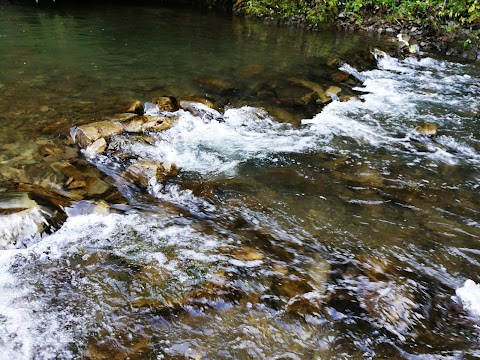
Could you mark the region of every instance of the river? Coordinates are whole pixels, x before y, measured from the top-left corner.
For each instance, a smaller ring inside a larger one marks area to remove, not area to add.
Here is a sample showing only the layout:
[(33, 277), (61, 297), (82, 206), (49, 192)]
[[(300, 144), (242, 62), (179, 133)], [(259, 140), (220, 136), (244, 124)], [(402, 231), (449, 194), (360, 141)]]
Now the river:
[[(136, 6), (53, 8), (0, 5), (0, 308), (0, 359), (463, 359), (480, 357), (480, 114), (480, 66), (426, 54), (398, 59), (381, 52), (397, 46), (390, 39), (329, 30), (316, 32), (260, 23), (255, 21), (189, 9)], [(104, 152), (88, 155), (71, 140), (76, 128), (122, 113), (133, 100), (140, 100), (152, 114), (159, 114), (151, 99), (166, 95), (190, 101), (209, 99), (211, 107), (196, 103), (167, 115), (176, 119), (168, 130), (112, 135)], [(162, 181), (151, 177), (143, 187), (124, 175), (128, 165), (140, 161), (170, 162), (177, 166), (180, 174)], [(85, 190), (78, 171), (115, 192), (115, 196)]]

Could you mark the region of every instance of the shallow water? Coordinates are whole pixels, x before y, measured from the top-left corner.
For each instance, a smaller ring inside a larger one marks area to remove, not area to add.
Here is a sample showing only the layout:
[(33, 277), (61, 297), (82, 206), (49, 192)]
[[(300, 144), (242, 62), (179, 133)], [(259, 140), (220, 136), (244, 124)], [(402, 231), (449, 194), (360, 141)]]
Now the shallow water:
[[(191, 358), (271, 359), (378, 358), (464, 358), (480, 356), (479, 326), (480, 292), (473, 282), (480, 283), (480, 222), (478, 188), (480, 184), (479, 108), (480, 66), (435, 58), (428, 54), (403, 60), (380, 55), (371, 67), (355, 55), (392, 46), (387, 40), (329, 31), (313, 33), (187, 10), (133, 7), (49, 10), (2, 6), (0, 25), (0, 109), (4, 127), (0, 135), (0, 175), (5, 182), (40, 177), (54, 182), (58, 175), (36, 152), (39, 146), (69, 139), (71, 128), (122, 112), (131, 99), (149, 100), (160, 95), (207, 97), (220, 106), (219, 112), (207, 108), (199, 117), (180, 109), (172, 129), (150, 134), (147, 144), (126, 134), (112, 138), (105, 153), (87, 160), (109, 177), (129, 203), (109, 206), (100, 199), (73, 202), (65, 209), (66, 221), (53, 231), (41, 232), (51, 214), (38, 206), (29, 212), (3, 213), (0, 228), (0, 355), (17, 359), (82, 358), (148, 359)], [(272, 94), (289, 78), (332, 85), (330, 60), (335, 58), (342, 60), (336, 66), (358, 78), (339, 83), (343, 94), (360, 94), (357, 99), (310, 107), (288, 106)], [(173, 162), (181, 173), (163, 184), (152, 179), (146, 189), (141, 189), (121, 176), (130, 163), (141, 159)], [(198, 79), (208, 76), (233, 83), (235, 90), (217, 91)], [(437, 123), (439, 135), (433, 139), (414, 130), (424, 123)]]

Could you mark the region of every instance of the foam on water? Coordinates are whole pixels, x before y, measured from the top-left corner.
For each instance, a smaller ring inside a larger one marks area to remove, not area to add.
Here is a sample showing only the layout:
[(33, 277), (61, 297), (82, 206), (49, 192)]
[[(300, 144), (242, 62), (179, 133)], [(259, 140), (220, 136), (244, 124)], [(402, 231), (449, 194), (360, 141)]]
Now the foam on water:
[[(474, 142), (468, 140), (469, 127), (473, 117), (480, 105), (476, 95), (480, 89), (478, 81), (472, 76), (463, 74), (466, 66), (427, 58), (419, 60), (410, 57), (404, 61), (385, 56), (378, 59), (378, 69), (361, 73), (364, 79), (362, 86), (355, 89), (364, 93), (361, 97), (361, 101), (343, 103), (333, 102), (311, 120), (304, 120), (303, 124), (310, 124), (313, 129), (325, 134), (330, 132), (335, 135), (348, 136), (360, 142), (379, 147), (384, 147), (397, 153), (406, 149), (418, 157), (425, 157), (434, 161), (443, 161), (450, 164), (461, 161), (480, 164), (479, 152), (474, 146)], [(415, 138), (415, 129), (419, 124), (433, 122), (439, 125), (440, 132), (449, 132), (432, 142), (425, 138), (421, 140), (427, 144), (429, 152), (417, 152), (410, 142), (412, 134)], [(344, 66), (343, 70), (351, 73), (357, 77), (354, 70)], [(445, 146), (439, 147), (436, 142)]]
[(122, 150), (144, 158), (152, 158), (164, 161), (172, 162), (184, 170), (202, 173), (232, 173), (238, 164), (249, 159), (264, 159), (276, 153), (287, 152), (301, 152), (314, 147), (316, 138), (305, 136), (305, 131), (295, 129), (291, 126), (277, 123), (262, 110), (250, 107), (242, 107), (242, 108), (226, 110), (222, 119), (215, 119), (211, 120), (195, 116), (185, 111), (179, 111), (180, 118), (172, 128), (157, 135), (156, 147), (135, 144)]
[(35, 206), (31, 208), (17, 213), (4, 216), (0, 216), (0, 220), (2, 224), (0, 227), (0, 250), (30, 245), (29, 244), (40, 241), (40, 232), (44, 226), (48, 224), (46, 219), (45, 214), (39, 206)]
[(28, 277), (26, 280), (17, 274), (12, 274), (12, 267), (17, 257), (25, 256), (27, 250), (5, 250), (0, 253), (0, 301), (1, 305), (0, 310), (0, 353), (3, 358), (22, 359), (31, 359), (35, 358), (48, 359), (69, 359), (74, 357), (67, 349), (67, 345), (72, 343), (76, 337), (73, 331), (69, 331), (67, 325), (72, 314), (58, 312), (54, 313), (46, 311), (45, 304), (35, 291), (28, 283)]
[[(171, 129), (154, 135), (157, 141), (155, 147), (136, 143), (124, 143), (122, 151), (138, 157), (172, 162), (184, 170), (207, 174), (233, 174), (240, 163), (251, 160), (273, 160), (277, 155), (315, 151), (347, 153), (353, 150), (370, 151), (369, 147), (383, 148), (401, 157), (406, 157), (408, 162), (426, 161), (426, 165), (438, 162), (453, 164), (460, 162), (480, 164), (480, 156), (475, 139), (469, 140), (469, 123), (480, 105), (477, 95), (480, 87), (474, 76), (464, 75), (467, 66), (427, 58), (423, 59), (408, 58), (402, 61), (385, 55), (378, 60), (378, 68), (370, 71), (359, 72), (346, 63), (341, 68), (364, 82), (356, 90), (362, 92), (361, 101), (353, 100), (346, 102), (334, 101), (313, 118), (303, 120), (300, 128), (287, 124), (281, 124), (261, 109), (249, 107), (227, 109), (223, 115), (199, 103), (192, 111), (195, 115), (183, 110), (178, 111), (179, 119)], [(443, 136), (433, 140), (417, 135), (414, 129), (421, 124), (435, 122)], [(147, 111), (158, 115), (158, 109), (150, 106)], [(428, 151), (418, 151), (418, 141)], [(334, 139), (345, 139), (339, 142)]]
[[(90, 254), (110, 252), (125, 259), (131, 259), (137, 264), (153, 264), (158, 269), (165, 269), (179, 284), (192, 282), (192, 276), (185, 268), (186, 263), (193, 263), (203, 274), (215, 268), (215, 263), (226, 259), (218, 252), (219, 238), (199, 233), (187, 223), (182, 225), (168, 217), (153, 214), (147, 217), (135, 213), (123, 215), (117, 214), (95, 214), (71, 216), (56, 233), (44, 237), (41, 242), (34, 244), (26, 249), (5, 250), (0, 253), (0, 303), (0, 354), (14, 358), (34, 358), (51, 359), (60, 357), (64, 359), (75, 358), (74, 351), (69, 348), (73, 343), (82, 348), (82, 341), (95, 326), (109, 327), (113, 325), (108, 317), (112, 310), (108, 304), (112, 299), (105, 299), (98, 302), (97, 297), (103, 298), (104, 289), (74, 269), (66, 270), (70, 277), (68, 284), (56, 283), (55, 275), (47, 269), (68, 266), (69, 259), (80, 254)], [(105, 317), (101, 325), (93, 325), (95, 312)], [(50, 304), (55, 298), (62, 303), (59, 307)], [(38, 282), (50, 285), (36, 288), (34, 284)], [(83, 302), (79, 309), (75, 303), (79, 301)], [(103, 279), (107, 283), (114, 280)]]
[(465, 281), (464, 285), (456, 290), (456, 294), (462, 303), (464, 308), (469, 314), (478, 319), (480, 319), (480, 284), (477, 284), (472, 280), (469, 279)]
[[(102, 254), (121, 259), (138, 267), (152, 268), (168, 278), (168, 285), (177, 291), (202, 282), (225, 282), (218, 278), (225, 270), (234, 272), (247, 268), (251, 271), (260, 272), (264, 261), (236, 259), (224, 249), (239, 247), (239, 241), (221, 232), (204, 233), (195, 220), (174, 212), (166, 214), (132, 212), (125, 214), (117, 214), (98, 211), (88, 214), (71, 210), (70, 215), (62, 227), (53, 234), (44, 236), (41, 241), (25, 249), (3, 250), (0, 255), (0, 339), (9, 339), (0, 343), (0, 354), (16, 358), (66, 359), (75, 358), (84, 351), (88, 336), (93, 332), (105, 331), (109, 334), (114, 334), (119, 322), (117, 311), (120, 306), (128, 305), (123, 298), (114, 298), (115, 288), (124, 284), (114, 276), (96, 275), (103, 269)], [(228, 214), (228, 207), (215, 206), (195, 196), (189, 191), (171, 185), (161, 189), (150, 188), (152, 193), (162, 199), (188, 208), (193, 212), (203, 212), (209, 216)], [(298, 238), (283, 232), (279, 224), (269, 224), (269, 217), (253, 211), (239, 209), (243, 217), (249, 223), (272, 227), (271, 235), (286, 241), (299, 242)], [(106, 266), (114, 272), (118, 265)], [(72, 262), (79, 260), (82, 265), (75, 266)]]
[[(344, 102), (334, 101), (312, 119), (305, 119), (300, 127), (278, 123), (263, 110), (251, 107), (231, 108), (221, 114), (200, 106), (197, 115), (181, 110), (177, 112), (179, 119), (171, 129), (151, 135), (157, 140), (154, 146), (119, 139), (111, 144), (110, 151), (118, 151), (127, 156), (173, 162), (184, 171), (196, 172), (202, 175), (234, 174), (239, 164), (249, 161), (274, 161), (284, 155), (317, 151), (360, 154), (381, 148), (410, 163), (425, 161), (430, 165), (440, 162), (451, 164), (463, 162), (479, 165), (478, 142), (468, 138), (468, 125), (464, 122), (480, 104), (474, 93), (480, 89), (473, 76), (462, 76), (463, 66), (429, 59), (413, 59), (399, 60), (386, 57), (380, 59), (378, 70), (359, 72), (345, 64), (342, 68), (363, 80), (361, 100)], [(109, 331), (114, 327), (114, 309), (105, 298), (102, 287), (69, 267), (71, 279), (67, 286), (48, 272), (49, 267), (66, 268), (73, 257), (109, 253), (138, 265), (150, 264), (171, 274), (173, 283), (182, 285), (200, 280), (186, 270), (186, 264), (195, 263), (195, 272), (212, 276), (216, 269), (243, 268), (254, 271), (272, 259), (256, 260), (235, 259), (222, 249), (239, 245), (229, 232), (202, 232), (196, 219), (229, 216), (231, 208), (194, 196), (192, 192), (171, 184), (165, 186), (152, 181), (148, 189), (156, 198), (187, 209), (197, 217), (188, 218), (172, 210), (166, 214), (148, 213), (107, 214), (107, 210), (91, 214), (72, 214), (57, 232), (43, 237), (39, 243), (30, 242), (30, 248), (3, 250), (0, 254), (0, 340), (0, 354), (13, 358), (74, 358), (74, 351), (67, 347), (74, 342), (81, 348), (87, 331), (96, 331), (100, 326)], [(234, 211), (253, 227), (259, 224), (276, 241), (303, 246), (312, 236), (298, 226), (275, 223), (268, 215), (239, 207)], [(38, 237), (39, 224), (45, 220), (40, 211), (18, 221), (11, 217), (7, 226), (0, 227), (0, 239), (18, 239), (17, 229), (22, 229), (29, 241)], [(386, 321), (377, 313), (379, 325), (394, 332), (401, 338), (410, 335), (410, 330), (419, 320), (412, 300), (408, 297), (398, 306), (396, 314), (406, 313), (410, 316), (400, 329), (393, 326), (395, 318)], [(455, 293), (472, 316), (480, 316), (480, 286), (469, 280)], [(447, 132), (434, 140), (420, 137), (414, 130), (421, 122), (435, 122)], [(435, 107), (449, 101), (458, 105), (459, 110), (453, 114), (436, 113)], [(350, 203), (372, 207), (382, 206), (384, 200), (354, 200)], [(95, 160), (119, 167), (115, 157), (106, 155)], [(426, 144), (427, 151), (417, 152), (412, 140)], [(34, 288), (37, 282), (55, 284), (48, 290)], [(51, 307), (52, 299), (58, 296), (64, 309)], [(379, 299), (387, 295), (387, 284), (379, 292)], [(77, 295), (82, 307), (70, 302)], [(102, 324), (93, 324), (96, 315), (103, 320)], [(149, 105), (148, 112), (158, 114), (157, 109)], [(406, 283), (406, 290), (417, 287)], [(371, 300), (364, 293), (365, 303)], [(374, 286), (367, 282), (361, 286)]]

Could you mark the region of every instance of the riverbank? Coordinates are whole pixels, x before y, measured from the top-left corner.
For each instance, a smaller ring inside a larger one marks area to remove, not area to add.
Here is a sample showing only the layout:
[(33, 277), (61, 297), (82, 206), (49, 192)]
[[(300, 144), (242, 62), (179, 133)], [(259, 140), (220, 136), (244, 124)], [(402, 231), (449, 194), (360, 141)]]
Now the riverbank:
[(381, 35), (391, 35), (394, 39), (398, 34), (402, 34), (409, 38), (409, 43), (418, 45), (420, 50), (438, 52), (444, 55), (472, 60), (480, 60), (480, 6), (473, 1), (465, 0), (463, 5), (458, 1), (443, 4), (438, 6), (423, 4), (412, 5), (411, 3), (399, 1), (369, 1), (365, 2), (349, 1), (342, 3), (332, 0), (320, 5), (316, 2), (293, 2), (289, 0), (285, 0), (274, 2), (266, 0), (237, 0), (233, 6), (233, 10), (237, 15), (260, 18), (266, 21), (294, 26), (306, 27), (313, 30), (323, 29), (328, 26), (346, 30), (373, 33)]
[(425, 24), (420, 20), (411, 20), (401, 23), (394, 22), (372, 16), (366, 19), (361, 23), (357, 22), (355, 18), (340, 14), (337, 18), (335, 25), (340, 28), (356, 31), (360, 31), (382, 35), (390, 35), (395, 38), (398, 34), (403, 34), (409, 37), (409, 44), (418, 44), (421, 51), (438, 52), (444, 55), (472, 60), (480, 60), (480, 44), (478, 40), (478, 32), (464, 27), (459, 23), (444, 24), (438, 29), (433, 28), (431, 24)]

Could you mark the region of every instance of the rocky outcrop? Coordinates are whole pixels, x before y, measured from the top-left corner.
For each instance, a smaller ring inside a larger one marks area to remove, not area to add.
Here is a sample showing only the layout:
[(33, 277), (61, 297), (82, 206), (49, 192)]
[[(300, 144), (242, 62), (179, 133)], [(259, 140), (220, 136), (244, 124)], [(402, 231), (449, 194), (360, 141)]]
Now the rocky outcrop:
[[(102, 153), (108, 148), (108, 139), (121, 134), (126, 133), (136, 134), (137, 133), (162, 131), (170, 128), (178, 117), (175, 115), (163, 116), (139, 115), (127, 113), (115, 115), (112, 120), (104, 120), (76, 127), (71, 130), (71, 135), (74, 141), (80, 148), (84, 149), (84, 155), (90, 158)], [(169, 106), (177, 103), (175, 99), (175, 103), (171, 101), (170, 105), (165, 105), (165, 108), (174, 109)]]
[[(221, 120), (223, 116), (212, 101), (202, 98), (185, 98), (180, 101), (170, 96), (164, 96), (154, 99), (154, 103), (149, 103), (143, 108), (136, 102), (129, 107), (129, 111), (136, 111), (141, 108), (145, 111), (143, 115), (132, 113), (126, 113), (118, 114), (106, 120), (98, 121), (73, 128), (71, 132), (73, 140), (80, 148), (87, 159), (93, 159), (101, 154), (107, 157), (118, 157), (126, 161), (120, 163), (119, 170), (113, 175), (114, 179), (108, 183), (97, 176), (92, 176), (81, 171), (71, 162), (65, 161), (59, 161), (51, 163), (51, 168), (60, 175), (65, 176), (63, 187), (66, 196), (76, 200), (104, 195), (109, 192), (112, 183), (118, 182), (134, 184), (139, 187), (146, 188), (150, 185), (164, 182), (178, 174), (179, 170), (173, 163), (144, 159), (131, 159), (116, 150), (119, 144), (137, 142), (153, 145), (156, 141), (153, 133), (164, 131), (172, 127), (181, 115), (177, 110), (181, 109), (189, 112), (205, 121), (216, 120)], [(48, 154), (58, 152), (54, 148), (45, 148), (41, 150)], [(159, 115), (147, 115), (155, 113)]]

